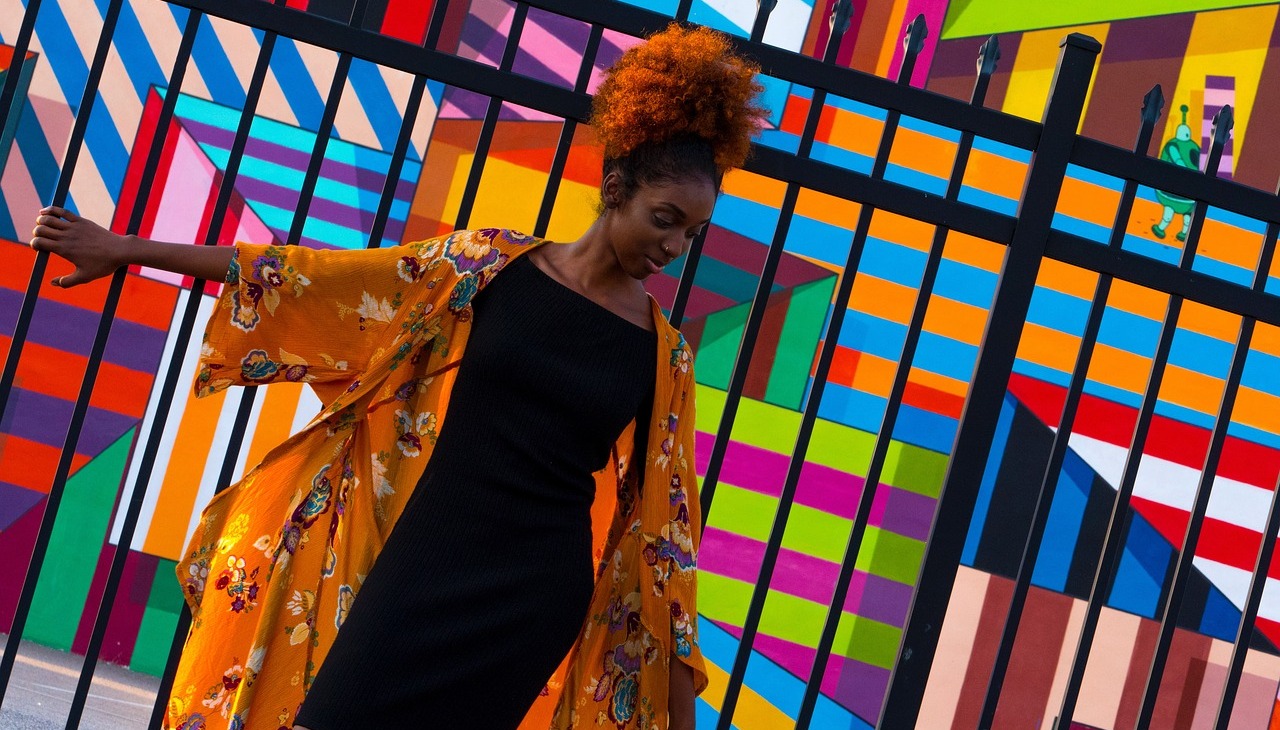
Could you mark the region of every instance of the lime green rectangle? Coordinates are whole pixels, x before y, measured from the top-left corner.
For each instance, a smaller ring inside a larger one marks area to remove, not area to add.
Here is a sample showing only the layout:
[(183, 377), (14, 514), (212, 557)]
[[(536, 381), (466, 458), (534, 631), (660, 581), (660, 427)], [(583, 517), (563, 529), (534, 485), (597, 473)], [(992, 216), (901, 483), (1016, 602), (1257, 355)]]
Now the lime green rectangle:
[[(767, 541), (774, 521), (779, 499), (722, 482), (717, 488), (713, 510), (710, 517), (709, 526), (763, 542)], [(836, 563), (842, 559), (852, 523), (850, 520), (803, 505), (793, 505), (784, 534), (782, 547)]]
[(1074, 26), (1130, 19), (1250, 6), (1274, 4), (1275, 0), (1126, 0), (1120, 3), (1109, 0), (1076, 0), (1072, 2), (1030, 2), (1010, 0), (970, 0), (951, 3), (943, 24), (941, 36), (943, 40), (1003, 33), (1064, 27), (1064, 36)]
[(925, 547), (923, 542), (872, 526), (868, 526), (854, 567), (868, 573), (909, 585), (914, 585), (918, 574)]

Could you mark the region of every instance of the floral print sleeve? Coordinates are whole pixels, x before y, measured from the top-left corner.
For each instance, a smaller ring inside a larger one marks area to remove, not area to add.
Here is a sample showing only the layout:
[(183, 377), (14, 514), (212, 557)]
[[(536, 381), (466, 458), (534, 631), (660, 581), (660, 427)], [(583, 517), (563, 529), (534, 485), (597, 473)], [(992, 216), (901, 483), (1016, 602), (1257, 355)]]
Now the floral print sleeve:
[(297, 246), (237, 244), (225, 284), (205, 332), (195, 386), (197, 396), (205, 396), (233, 385), (258, 385), (283, 381), (317, 383), (333, 382), (354, 383), (378, 351), (388, 343), (408, 313), (403, 306), (410, 286), (435, 286), (430, 270), (438, 265), (441, 242), (437, 239), (400, 247), (365, 250), (320, 250)]

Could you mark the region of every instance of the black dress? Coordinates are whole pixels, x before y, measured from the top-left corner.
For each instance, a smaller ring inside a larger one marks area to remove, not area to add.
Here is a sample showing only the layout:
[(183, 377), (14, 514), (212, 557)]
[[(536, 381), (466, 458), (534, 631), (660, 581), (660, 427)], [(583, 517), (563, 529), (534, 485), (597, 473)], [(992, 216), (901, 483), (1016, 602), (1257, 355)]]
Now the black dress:
[(499, 729), (516, 727), (574, 641), (585, 618), (594, 583), (590, 511), (595, 489), (592, 473), (606, 466), (618, 435), (638, 413), (647, 424), (655, 374), (656, 336), (558, 283), (523, 255), (511, 263), (473, 302), (475, 320), (450, 399), (449, 410), (427, 469), (365, 582), (299, 712), (297, 723), (316, 730), (347, 728), (434, 727)]

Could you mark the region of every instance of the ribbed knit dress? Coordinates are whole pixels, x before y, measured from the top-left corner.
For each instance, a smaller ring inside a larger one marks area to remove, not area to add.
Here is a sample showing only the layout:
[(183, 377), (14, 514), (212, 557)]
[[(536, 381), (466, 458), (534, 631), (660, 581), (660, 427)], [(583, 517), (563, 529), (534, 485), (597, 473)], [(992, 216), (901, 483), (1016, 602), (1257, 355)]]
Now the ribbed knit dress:
[(474, 321), (435, 450), (422, 478), (359, 593), (297, 716), (297, 723), (313, 730), (364, 728), (515, 728), (572, 645), (583, 623), (594, 584), (590, 508), (596, 491), (592, 473), (605, 467), (618, 436), (634, 417), (647, 426), (655, 372), (656, 336), (552, 279), (525, 255), (512, 262), (473, 300)]

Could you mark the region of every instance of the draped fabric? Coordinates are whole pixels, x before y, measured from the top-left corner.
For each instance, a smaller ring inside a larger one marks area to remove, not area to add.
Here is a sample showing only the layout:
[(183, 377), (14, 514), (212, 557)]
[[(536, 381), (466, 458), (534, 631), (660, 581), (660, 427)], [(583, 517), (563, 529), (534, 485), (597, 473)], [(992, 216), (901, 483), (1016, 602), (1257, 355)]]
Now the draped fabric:
[[(309, 383), (326, 406), (309, 425), (267, 454), (241, 481), (215, 496), (205, 510), (176, 572), (194, 617), (168, 705), (165, 728), (288, 728), (373, 563), (431, 456), (470, 329), (472, 298), (514, 258), (545, 242), (510, 231), (491, 229), (463, 232), (393, 248), (347, 251), (238, 244), (225, 285), (204, 335), (195, 386), (198, 397), (236, 385), (261, 385), (282, 381)], [(707, 684), (696, 628), (696, 557), (700, 526), (694, 459), (694, 383), (690, 348), (651, 299), (657, 337), (657, 373), (643, 469), (637, 469), (632, 423), (618, 439), (610, 466), (595, 475), (596, 495), (592, 510), (597, 579), (589, 611), (576, 643), (520, 727), (541, 728), (603, 727), (665, 729), (670, 660), (693, 666), (697, 692)], [(405, 615), (403, 631), (431, 631)], [(502, 677), (493, 677), (493, 692), (502, 692)], [(384, 648), (389, 661), (398, 661), (393, 646)]]

